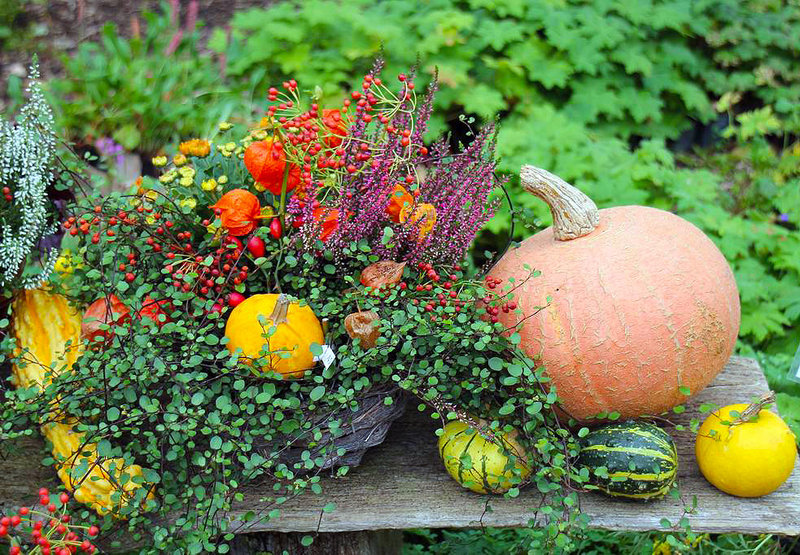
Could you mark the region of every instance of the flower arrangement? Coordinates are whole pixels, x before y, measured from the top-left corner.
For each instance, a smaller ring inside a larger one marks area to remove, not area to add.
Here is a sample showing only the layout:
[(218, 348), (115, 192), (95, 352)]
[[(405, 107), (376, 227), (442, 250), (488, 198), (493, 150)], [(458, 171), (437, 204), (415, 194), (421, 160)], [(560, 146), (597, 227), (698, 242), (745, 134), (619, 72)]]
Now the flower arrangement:
[[(566, 489), (566, 479), (584, 483), (587, 477), (570, 470), (579, 446), (550, 409), (557, 399), (541, 369), (518, 348), (519, 334), (499, 324), (497, 314), (517, 310), (512, 291), (518, 284), (486, 280), (467, 262), (469, 245), (496, 208), (492, 194), (502, 182), (495, 179), (494, 126), (488, 124), (455, 153), (444, 139), (429, 146), (424, 139), (437, 82), (418, 97), (413, 72), (385, 81), (380, 61), (337, 108), (323, 108), (320, 88), (306, 97), (293, 79), (269, 90), (265, 118), (244, 130), (223, 122), (215, 138), (187, 140), (174, 155), (154, 158), (160, 177), (138, 179), (130, 192), (76, 201), (62, 227), (75, 261), (51, 279), (51, 289), (83, 311), (78, 341), (83, 347), (71, 365), (52, 365), (37, 385), (18, 389), (5, 404), (5, 414), (16, 424), (2, 431), (13, 438), (22, 418), (43, 426), (68, 422), (81, 447), (52, 457), (68, 489), (74, 489), (97, 461), (109, 467), (102, 477), (112, 493), (84, 499), (114, 527), (124, 518), (132, 530), (149, 523), (152, 511), (181, 517), (157, 526), (152, 536), (157, 550), (183, 545), (211, 551), (232, 529), (224, 517), (244, 483), (268, 479), (275, 511), (258, 518), (276, 518), (282, 501), (308, 490), (319, 494), (322, 469), (347, 473), (345, 450), (336, 443), (369, 397), (390, 408), (412, 395), (444, 422), (456, 419), (495, 442), (499, 463), (497, 479), (467, 478), (467, 487), (516, 495), (520, 486), (535, 479), (567, 516), (575, 512), (575, 493)], [(25, 339), (20, 337), (22, 351), (15, 360), (19, 372), (26, 368)]]

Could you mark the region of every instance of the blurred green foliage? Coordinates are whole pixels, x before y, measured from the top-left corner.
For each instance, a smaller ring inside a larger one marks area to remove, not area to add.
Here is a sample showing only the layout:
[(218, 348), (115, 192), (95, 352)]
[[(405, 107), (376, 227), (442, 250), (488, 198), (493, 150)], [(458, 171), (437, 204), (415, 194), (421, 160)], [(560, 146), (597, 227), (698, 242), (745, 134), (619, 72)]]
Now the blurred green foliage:
[[(784, 540), (782, 546), (779, 538), (773, 535), (745, 536), (738, 534), (723, 534), (719, 535), (653, 532), (645, 533), (615, 532), (603, 530), (587, 530), (581, 538), (576, 538), (575, 552), (588, 555), (675, 555), (685, 553), (709, 555), (756, 553), (790, 553), (793, 546), (798, 544), (796, 539)], [(404, 533), (403, 555), (421, 554), (452, 555), (472, 555), (530, 553), (538, 553), (537, 542), (541, 541), (541, 530), (533, 528), (519, 529), (504, 529), (488, 528), (483, 530), (409, 530)]]
[(149, 156), (168, 144), (182, 138), (208, 135), (218, 122), (234, 114), (245, 118), (250, 112), (249, 97), (241, 84), (232, 88), (224, 83), (214, 58), (199, 47), (200, 34), (196, 29), (181, 28), (165, 5), (160, 13), (145, 13), (141, 36), (128, 39), (121, 36), (113, 24), (104, 25), (99, 42), (83, 42), (73, 56), (63, 58), (65, 77), (51, 80), (49, 86), (52, 98), (57, 107), (58, 125), (69, 132), (71, 138), (79, 141), (88, 138), (110, 137), (130, 151), (137, 151)]
[(480, 0), (430, 0), (422, 2), (307, 0), (275, 3), (268, 8), (237, 13), (232, 22), (234, 32), (230, 41), (218, 30), (210, 46), (228, 53), (230, 74), (246, 76), (256, 68), (267, 68), (270, 78), (292, 74), (301, 83), (323, 83), (328, 93), (367, 68), (381, 44), (389, 56), (390, 67), (405, 68), (419, 56), (427, 74), (437, 65), (444, 88), (437, 98), (438, 107), (451, 116), (463, 110), (488, 119), (501, 112), (510, 120), (536, 121), (531, 107), (562, 113), (568, 120), (617, 137), (675, 138), (695, 120), (708, 121), (715, 117), (712, 99), (734, 89), (764, 103), (774, 104), (782, 116), (797, 119), (800, 78), (796, 70), (800, 23), (796, 7), (769, 0), (730, 0), (580, 1), (540, 2)]

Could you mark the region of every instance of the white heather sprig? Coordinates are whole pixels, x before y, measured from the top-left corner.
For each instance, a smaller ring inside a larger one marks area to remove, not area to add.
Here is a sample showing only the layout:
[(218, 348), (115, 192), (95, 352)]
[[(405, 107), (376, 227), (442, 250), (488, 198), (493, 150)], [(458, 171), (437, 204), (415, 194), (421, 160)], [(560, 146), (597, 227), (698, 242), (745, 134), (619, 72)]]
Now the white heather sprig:
[(52, 230), (48, 220), (48, 205), (47, 189), (53, 179), (50, 166), (55, 157), (55, 143), (53, 114), (44, 97), (39, 80), (38, 64), (35, 60), (30, 69), (30, 81), (26, 91), (28, 99), (15, 124), (0, 117), (0, 186), (9, 187), (13, 198), (0, 213), (0, 287), (7, 288), (18, 284), (26, 288), (37, 287), (48, 278), (54, 265), (57, 252), (53, 249), (46, 253), (42, 271), (18, 280), (29, 256), (43, 236)]

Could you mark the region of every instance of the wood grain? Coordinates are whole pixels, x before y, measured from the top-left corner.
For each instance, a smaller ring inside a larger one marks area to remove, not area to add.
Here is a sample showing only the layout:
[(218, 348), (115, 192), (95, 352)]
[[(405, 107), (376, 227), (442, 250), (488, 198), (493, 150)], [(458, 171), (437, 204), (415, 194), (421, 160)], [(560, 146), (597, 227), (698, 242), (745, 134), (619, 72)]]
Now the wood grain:
[[(282, 504), (280, 518), (243, 523), (245, 513), (267, 514), (272, 508), (261, 500), (270, 492), (267, 487), (245, 489), (245, 499), (236, 505), (230, 515), (237, 533), (272, 532), (333, 532), (414, 528), (475, 527), (485, 526), (508, 527), (527, 525), (541, 497), (533, 488), (525, 489), (516, 500), (478, 495), (463, 489), (444, 472), (436, 450), (435, 421), (411, 408), (407, 414), (393, 425), (384, 443), (368, 452), (361, 465), (342, 478), (322, 478), (323, 495), (306, 494)], [(697, 513), (688, 516), (693, 530), (699, 532), (732, 532), (800, 535), (800, 469), (777, 491), (764, 498), (742, 499), (729, 496), (713, 488), (700, 474), (694, 459), (693, 433), (667, 428), (677, 442), (680, 457), (679, 484), (686, 504), (697, 496)], [(587, 493), (580, 496), (582, 511), (591, 517), (590, 526), (615, 530), (658, 530), (664, 517), (674, 523), (683, 516), (684, 504), (671, 498), (647, 503), (628, 501)], [(39, 463), (45, 455), (41, 443), (31, 441), (24, 444), (20, 453), (0, 462), (0, 510), (34, 502), (38, 486), (55, 484), (54, 473)], [(747, 401), (765, 392), (768, 386), (755, 360), (734, 357), (711, 385), (688, 404), (686, 413), (672, 418), (676, 424), (685, 424), (698, 415), (697, 406), (709, 402), (721, 405)], [(333, 512), (323, 512), (322, 508), (330, 502), (337, 504)]]

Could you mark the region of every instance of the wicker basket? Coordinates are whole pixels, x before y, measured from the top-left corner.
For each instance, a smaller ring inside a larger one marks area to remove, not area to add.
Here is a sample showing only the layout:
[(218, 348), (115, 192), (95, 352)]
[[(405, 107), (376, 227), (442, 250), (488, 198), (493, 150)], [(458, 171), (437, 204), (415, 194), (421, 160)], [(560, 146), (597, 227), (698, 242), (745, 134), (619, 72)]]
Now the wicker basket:
[[(408, 395), (393, 384), (381, 384), (373, 387), (359, 398), (359, 409), (355, 412), (345, 409), (327, 417), (323, 420), (316, 420), (314, 425), (323, 427), (323, 437), (310, 450), (312, 458), (317, 457), (323, 448), (327, 448), (329, 456), (320, 469), (331, 469), (343, 466), (357, 467), (367, 450), (383, 442), (392, 423), (405, 412)], [(309, 448), (306, 442), (300, 441), (282, 453), (281, 462), (291, 466), (300, 461), (303, 451)], [(325, 421), (340, 420), (342, 430), (348, 430), (345, 434), (335, 438), (326, 430)], [(390, 396), (394, 401), (388, 405), (383, 400)], [(339, 449), (344, 449), (342, 455), (338, 454)]]

